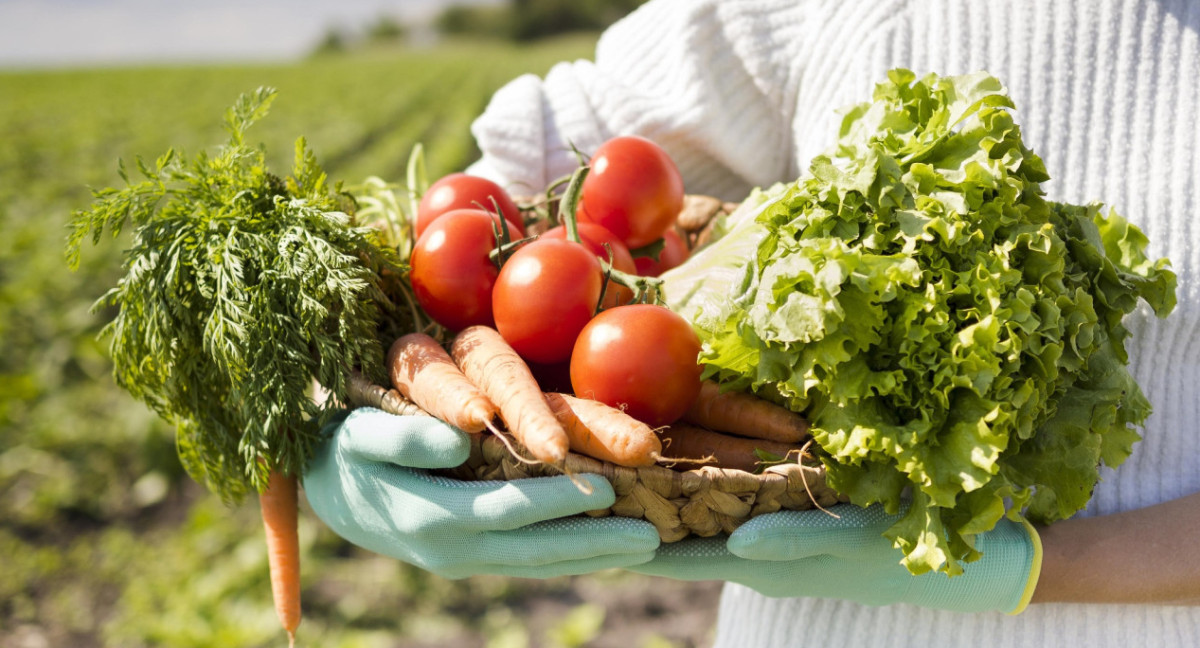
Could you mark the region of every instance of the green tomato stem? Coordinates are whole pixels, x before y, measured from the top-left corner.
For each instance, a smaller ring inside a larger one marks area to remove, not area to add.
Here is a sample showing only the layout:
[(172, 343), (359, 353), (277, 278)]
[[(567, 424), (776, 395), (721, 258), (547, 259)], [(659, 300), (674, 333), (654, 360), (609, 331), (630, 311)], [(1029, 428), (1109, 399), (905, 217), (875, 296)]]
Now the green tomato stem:
[(577, 226), (576, 213), (582, 188), (582, 184), (591, 168), (587, 166), (581, 165), (572, 175), (559, 206), (559, 220), (566, 226), (568, 240), (581, 244)]
[[(601, 260), (605, 278), (605, 286), (611, 281), (631, 289), (635, 293), (631, 303), (663, 303), (661, 289), (663, 282), (661, 278), (634, 275), (621, 271), (614, 267), (607, 261)], [(603, 301), (604, 291), (602, 287), (601, 301)]]
[(514, 249), (528, 242), (535, 240), (537, 236), (532, 236), (510, 241), (509, 242), (508, 228), (504, 226), (504, 231), (500, 231), (500, 226), (493, 224), (493, 231), (496, 238), (497, 244), (495, 248), (489, 252), (489, 258), (498, 268), (502, 267), (504, 262)]

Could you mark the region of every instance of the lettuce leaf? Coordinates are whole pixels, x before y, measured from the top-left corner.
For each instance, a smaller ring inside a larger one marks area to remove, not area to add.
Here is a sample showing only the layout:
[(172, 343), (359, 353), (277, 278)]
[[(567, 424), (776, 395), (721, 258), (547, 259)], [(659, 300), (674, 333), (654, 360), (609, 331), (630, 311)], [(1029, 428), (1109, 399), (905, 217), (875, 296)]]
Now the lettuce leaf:
[(894, 69), (868, 101), (845, 111), (838, 140), (798, 181), (755, 193), (722, 224), (724, 235), (663, 278), (669, 305), (692, 321), (702, 340), (705, 377), (773, 399), (807, 415), (831, 484), (859, 505), (881, 503), (893, 513), (907, 503), (906, 515), (886, 532), (913, 573), (939, 570), (954, 575), (978, 556), (972, 536), (990, 529), (1005, 515), (1046, 523), (1068, 517), (1087, 505), (1103, 464), (1116, 467), (1128, 456), (1151, 407), (1126, 368), (1124, 317), (1143, 301), (1162, 317), (1175, 307), (1175, 278), (1166, 260), (1145, 257), (1146, 237), (1118, 214), (1097, 204), (1069, 205), (1044, 200), (1041, 183), (1049, 179), (1041, 159), (1025, 145), (1000, 81), (984, 73), (946, 78)]

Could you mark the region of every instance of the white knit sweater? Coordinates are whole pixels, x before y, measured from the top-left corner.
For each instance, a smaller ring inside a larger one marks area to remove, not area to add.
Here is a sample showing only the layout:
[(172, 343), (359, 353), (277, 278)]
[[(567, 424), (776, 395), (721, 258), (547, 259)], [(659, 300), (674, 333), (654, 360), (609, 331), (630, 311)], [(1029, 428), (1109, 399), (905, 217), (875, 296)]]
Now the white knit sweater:
[[(608, 31), (600, 41), (595, 60), (559, 64), (543, 79), (525, 75), (501, 89), (472, 129), (484, 156), (471, 170), (504, 182), (541, 188), (576, 164), (567, 143), (588, 151), (615, 134), (641, 133), (662, 143), (679, 163), (688, 191), (740, 200), (751, 187), (798, 178), (811, 158), (835, 141), (839, 108), (865, 100), (891, 67), (953, 75), (985, 69), (1006, 84), (1027, 144), (1043, 158), (1052, 180), (1043, 184), (1049, 199), (1072, 202), (1104, 201), (1139, 225), (1150, 238), (1150, 255), (1169, 257), (1178, 276), (1178, 308), (1162, 321), (1143, 308), (1126, 320), (1133, 334), (1128, 346), (1135, 376), (1155, 409), (1131, 458), (1116, 471), (1106, 470), (1084, 515), (1101, 515), (1142, 507), (1200, 491), (1200, 25), (1200, 2), (1184, 0), (975, 0), (746, 0), (654, 0)], [(1033, 605), (1021, 615), (956, 615), (903, 606), (872, 608), (833, 600), (769, 599), (740, 586), (726, 586), (715, 636), (717, 646), (1064, 646), (1200, 646), (1200, 607), (1085, 605)]]

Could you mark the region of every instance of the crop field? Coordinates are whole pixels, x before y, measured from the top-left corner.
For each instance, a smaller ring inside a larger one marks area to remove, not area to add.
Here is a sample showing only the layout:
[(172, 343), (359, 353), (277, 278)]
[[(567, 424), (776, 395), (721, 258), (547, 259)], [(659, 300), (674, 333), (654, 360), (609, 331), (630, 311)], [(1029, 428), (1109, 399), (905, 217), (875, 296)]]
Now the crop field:
[[(283, 64), (149, 67), (0, 73), (0, 370), (0, 646), (280, 646), (287, 641), (272, 610), (260, 518), (255, 503), (229, 507), (191, 481), (177, 460), (173, 429), (115, 385), (99, 330), (113, 313), (92, 311), (92, 305), (122, 274), (119, 255), (128, 238), (122, 235), (85, 248), (78, 272), (68, 271), (63, 254), (67, 221), (91, 201), (89, 187), (119, 186), (118, 160), (153, 159), (172, 146), (191, 154), (224, 140), (220, 116), (239, 94), (267, 84), (280, 90), (270, 116), (251, 132), (256, 141), (265, 141), (272, 168), (290, 168), (294, 139), (303, 135), (333, 179), (353, 184), (373, 175), (400, 182), (413, 144), (422, 143), (431, 177), (465, 167), (477, 155), (468, 128), (496, 88), (522, 73), (544, 74), (556, 61), (590, 57), (595, 37), (579, 36), (524, 47), (496, 44), (449, 44), (422, 50), (374, 49)], [(624, 648), (704, 645), (710, 635), (716, 585), (673, 583), (617, 572), (542, 581), (481, 577), (452, 581), (358, 549), (330, 533), (302, 504), (301, 527), (304, 615), (298, 638), (301, 646), (620, 646)]]

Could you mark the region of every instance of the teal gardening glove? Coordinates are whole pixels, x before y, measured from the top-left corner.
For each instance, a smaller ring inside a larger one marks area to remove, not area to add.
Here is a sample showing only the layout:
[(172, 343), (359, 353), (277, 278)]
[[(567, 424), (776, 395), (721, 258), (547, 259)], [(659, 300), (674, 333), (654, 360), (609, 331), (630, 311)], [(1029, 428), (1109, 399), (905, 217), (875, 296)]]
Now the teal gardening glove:
[(326, 427), (327, 439), (321, 444), (303, 479), (304, 492), (315, 513), (337, 534), (359, 546), (424, 568), (445, 577), (457, 578), (486, 573), (521, 577), (544, 578), (629, 566), (652, 559), (660, 539), (652, 524), (625, 518), (570, 517), (583, 512), (610, 507), (616, 498), (609, 482), (594, 475), (581, 475), (593, 488), (587, 495), (565, 476), (499, 481), (465, 482), (432, 475), (426, 469), (455, 467), (466, 460), (470, 450), (469, 437), (460, 431), (431, 417), (397, 416), (369, 408), (354, 410), (339, 424)]
[(1015, 614), (1023, 610), (1032, 595), (1041, 566), (1041, 541), (1031, 525), (1003, 519), (992, 530), (975, 536), (976, 547), (983, 557), (965, 566), (965, 573), (952, 577), (936, 572), (913, 576), (900, 562), (900, 553), (882, 533), (901, 516), (886, 514), (880, 505), (864, 508), (845, 504), (834, 509), (838, 519), (821, 510), (780, 512), (755, 517), (727, 537), (698, 538), (662, 545), (652, 561), (630, 568), (636, 572), (685, 580), (725, 580), (742, 584), (767, 596), (837, 598), (875, 606), (903, 602), (927, 608), (967, 612), (997, 611)]

